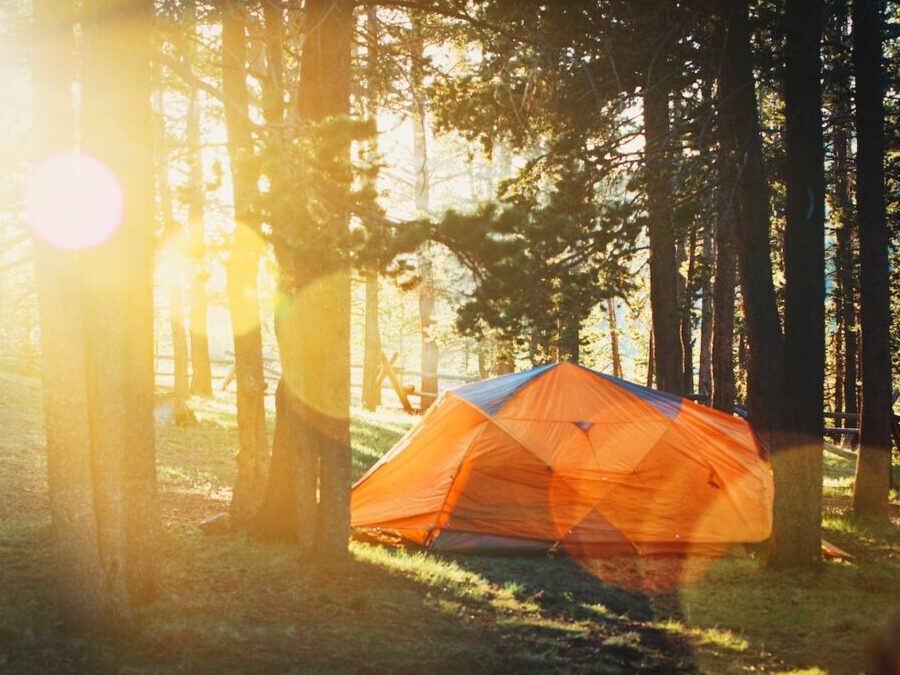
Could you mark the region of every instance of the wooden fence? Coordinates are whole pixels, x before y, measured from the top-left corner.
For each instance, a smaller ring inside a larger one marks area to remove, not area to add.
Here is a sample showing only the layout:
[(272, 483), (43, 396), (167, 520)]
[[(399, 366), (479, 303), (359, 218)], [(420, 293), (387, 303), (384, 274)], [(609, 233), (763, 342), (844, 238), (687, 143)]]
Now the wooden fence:
[[(437, 377), (438, 383), (438, 393), (459, 384), (478, 380), (478, 376), (472, 376), (446, 372), (426, 373), (416, 370), (407, 369), (396, 365), (399, 355), (395, 352), (390, 359), (382, 355), (377, 381), (383, 393), (396, 399), (396, 404), (411, 413), (416, 411), (408, 397), (418, 397), (421, 402), (435, 398), (436, 394), (420, 391), (416, 385), (423, 376)], [(232, 352), (226, 352), (224, 356), (210, 357), (214, 390), (225, 391), (234, 383), (234, 357)], [(267, 351), (263, 358), (263, 370), (267, 386), (266, 393), (273, 396), (281, 376), (281, 364), (276, 354)], [(158, 353), (154, 355), (157, 382), (169, 386), (174, 375), (174, 358), (172, 354)], [(361, 397), (363, 364), (351, 364), (351, 390), (356, 393), (357, 400)]]

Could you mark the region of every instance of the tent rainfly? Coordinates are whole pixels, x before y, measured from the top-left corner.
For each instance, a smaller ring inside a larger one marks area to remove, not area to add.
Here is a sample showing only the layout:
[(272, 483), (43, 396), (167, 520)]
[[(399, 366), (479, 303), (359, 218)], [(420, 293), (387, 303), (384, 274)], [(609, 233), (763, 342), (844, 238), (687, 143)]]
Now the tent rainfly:
[(772, 471), (749, 424), (741, 418), (565, 362), (466, 385), (444, 393), (414, 428), (353, 486), (350, 522), (357, 533), (392, 534), (416, 544), (447, 551), (537, 551), (560, 545), (575, 555), (612, 555), (625, 552), (658, 553), (717, 550), (734, 543), (762, 541), (770, 536), (773, 493)]

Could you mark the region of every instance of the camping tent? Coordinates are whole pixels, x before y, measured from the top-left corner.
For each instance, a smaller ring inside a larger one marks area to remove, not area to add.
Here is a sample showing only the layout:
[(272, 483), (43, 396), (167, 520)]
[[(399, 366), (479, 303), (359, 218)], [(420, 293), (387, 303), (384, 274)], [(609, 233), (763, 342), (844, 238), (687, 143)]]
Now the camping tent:
[(350, 519), (355, 531), (387, 532), (438, 550), (541, 550), (559, 543), (571, 551), (602, 555), (636, 550), (642, 553), (677, 551), (764, 540), (770, 535), (773, 486), (770, 466), (760, 455), (758, 442), (746, 420), (565, 362), (466, 385), (444, 393), (415, 427), (353, 486)]

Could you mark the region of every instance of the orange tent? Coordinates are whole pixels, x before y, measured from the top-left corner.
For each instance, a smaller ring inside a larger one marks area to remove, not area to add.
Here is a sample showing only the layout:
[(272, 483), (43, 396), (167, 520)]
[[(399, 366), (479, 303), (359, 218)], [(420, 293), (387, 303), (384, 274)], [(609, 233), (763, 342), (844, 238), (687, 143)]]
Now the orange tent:
[(359, 480), (352, 490), (351, 521), (356, 531), (394, 532), (412, 542), (442, 550), (543, 550), (559, 542), (572, 552), (603, 555), (629, 550), (643, 553), (676, 551), (764, 540), (770, 535), (773, 487), (770, 465), (760, 456), (758, 443), (747, 421), (685, 400), (564, 362), (471, 384), (444, 393), (415, 427)]

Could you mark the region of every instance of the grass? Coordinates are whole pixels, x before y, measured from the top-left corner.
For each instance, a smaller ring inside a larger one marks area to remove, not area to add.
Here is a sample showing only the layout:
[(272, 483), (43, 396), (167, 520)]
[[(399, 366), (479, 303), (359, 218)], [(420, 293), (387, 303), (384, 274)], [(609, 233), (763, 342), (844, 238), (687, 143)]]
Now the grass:
[[(855, 555), (853, 562), (826, 562), (818, 573), (778, 575), (748, 556), (715, 560), (577, 561), (564, 556), (524, 558), (453, 556), (353, 543), (351, 560), (344, 568), (300, 565), (290, 546), (265, 545), (244, 536), (204, 537), (196, 525), (202, 517), (228, 508), (237, 444), (232, 400), (225, 398), (194, 402), (200, 424), (189, 428), (158, 426), (158, 450), (161, 502), (167, 542), (162, 573), (163, 597), (138, 612), (139, 633), (116, 641), (104, 636), (79, 637), (62, 629), (55, 610), (39, 387), (34, 379), (0, 372), (0, 586), (0, 672), (47, 673), (113, 672), (124, 673), (523, 672), (621, 673), (626, 672), (859, 672), (864, 668), (865, 644), (900, 595), (900, 519), (878, 524), (853, 520), (848, 512), (851, 468), (845, 460), (828, 458), (824, 522), (826, 538)], [(353, 411), (354, 476), (358, 476), (395, 442), (415, 419), (398, 413)]]

